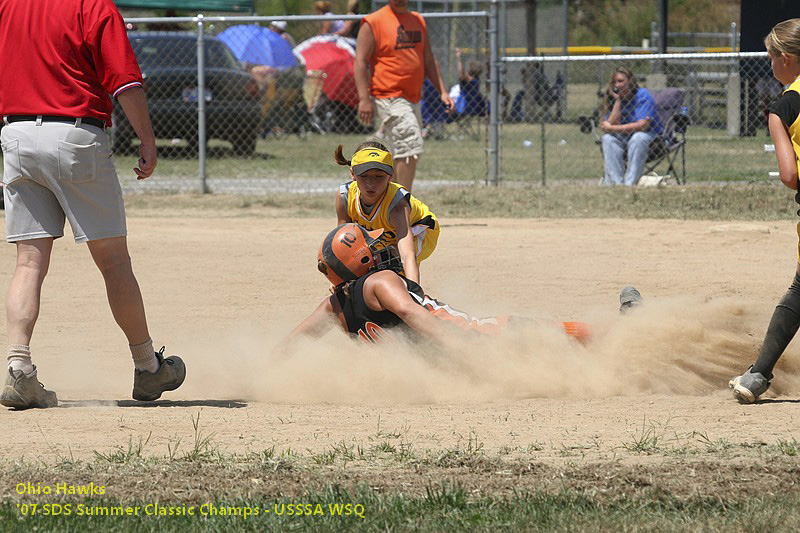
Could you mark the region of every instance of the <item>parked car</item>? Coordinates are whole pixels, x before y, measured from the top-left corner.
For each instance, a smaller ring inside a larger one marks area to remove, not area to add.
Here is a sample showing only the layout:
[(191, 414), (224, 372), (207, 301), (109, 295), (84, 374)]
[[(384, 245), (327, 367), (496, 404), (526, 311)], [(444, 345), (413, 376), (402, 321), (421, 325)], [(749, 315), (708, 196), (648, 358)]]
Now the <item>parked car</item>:
[[(188, 32), (129, 32), (129, 38), (143, 75), (154, 132), (157, 138), (184, 139), (192, 149), (198, 146), (197, 34)], [(245, 71), (227, 46), (216, 38), (209, 36), (205, 38), (205, 73), (206, 139), (220, 139), (230, 142), (237, 155), (251, 155), (255, 150), (258, 137), (263, 128), (258, 86), (251, 76)], [(114, 103), (112, 145), (116, 153), (130, 153), (135, 134), (120, 106)]]

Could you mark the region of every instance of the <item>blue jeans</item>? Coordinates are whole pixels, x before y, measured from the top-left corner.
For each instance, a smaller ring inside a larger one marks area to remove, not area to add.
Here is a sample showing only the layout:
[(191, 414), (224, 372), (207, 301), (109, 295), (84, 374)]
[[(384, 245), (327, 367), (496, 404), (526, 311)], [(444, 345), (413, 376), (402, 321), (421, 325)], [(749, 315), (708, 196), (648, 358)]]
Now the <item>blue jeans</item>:
[[(630, 134), (607, 133), (602, 136), (602, 145), (604, 160), (604, 175), (603, 184), (610, 185), (622, 185), (631, 186), (636, 185), (643, 172), (649, 151), (650, 145), (657, 135), (651, 132), (637, 132)], [(624, 158), (627, 150), (627, 169), (624, 168)]]

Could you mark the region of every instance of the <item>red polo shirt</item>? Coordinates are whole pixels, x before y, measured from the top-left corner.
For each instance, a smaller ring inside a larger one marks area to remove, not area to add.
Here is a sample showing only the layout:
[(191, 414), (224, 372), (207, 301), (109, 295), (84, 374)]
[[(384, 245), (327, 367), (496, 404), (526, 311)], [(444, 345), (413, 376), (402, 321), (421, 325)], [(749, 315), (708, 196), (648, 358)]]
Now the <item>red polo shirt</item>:
[(141, 86), (142, 78), (138, 64), (129, 42), (123, 20), (112, 0), (0, 0), (0, 115), (54, 115), (98, 118), (111, 124), (112, 98), (129, 87)]

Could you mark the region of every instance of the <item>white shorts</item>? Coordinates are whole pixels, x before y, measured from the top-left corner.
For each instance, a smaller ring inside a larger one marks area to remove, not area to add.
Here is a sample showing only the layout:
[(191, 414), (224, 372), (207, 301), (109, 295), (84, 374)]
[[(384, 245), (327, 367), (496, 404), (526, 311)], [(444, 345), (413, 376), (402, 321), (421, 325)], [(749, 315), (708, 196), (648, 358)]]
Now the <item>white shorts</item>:
[(76, 242), (123, 236), (127, 233), (122, 190), (114, 167), (108, 135), (103, 129), (87, 124), (76, 125), (67, 123), (23, 121), (5, 125), (0, 136), (4, 164), (3, 184), (6, 214), (6, 240), (10, 242), (51, 237), (63, 237), (65, 219), (69, 220)]
[(417, 156), (423, 153), (422, 123), (420, 102), (415, 104), (404, 98), (399, 97), (395, 98), (388, 98), (374, 99), (378, 116), (383, 127), (383, 131), (390, 143), (394, 159)]

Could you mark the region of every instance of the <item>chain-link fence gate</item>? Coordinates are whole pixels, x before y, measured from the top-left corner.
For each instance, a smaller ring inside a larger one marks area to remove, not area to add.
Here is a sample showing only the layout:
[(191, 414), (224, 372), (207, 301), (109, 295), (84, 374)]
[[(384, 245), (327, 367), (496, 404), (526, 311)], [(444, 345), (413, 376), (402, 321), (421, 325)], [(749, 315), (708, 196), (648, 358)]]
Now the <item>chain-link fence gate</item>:
[[(351, 35), (320, 34), (321, 25), (332, 17), (314, 16), (260, 17), (198, 17), (168, 18), (128, 18), (129, 37), (142, 70), (159, 151), (158, 179), (140, 182), (122, 177), (126, 191), (193, 191), (262, 194), (277, 191), (334, 191), (348, 174), (333, 162), (333, 151), (341, 143), (347, 156), (363, 140), (382, 137), (379, 124), (362, 125), (357, 116), (358, 97), (354, 78), (355, 38)], [(456, 113), (446, 113), (434, 86), (427, 81), (421, 98), (426, 149), (418, 168), (417, 186), (484, 181), (486, 176), (485, 149), (489, 103), (485, 96), (487, 53), (486, 12), (425, 13), (431, 47), (456, 104)], [(120, 109), (115, 108), (112, 138), (120, 168), (128, 166), (125, 156), (134, 160), (137, 140)], [(341, 15), (342, 24), (362, 17)], [(464, 79), (474, 80), (469, 91)]]

